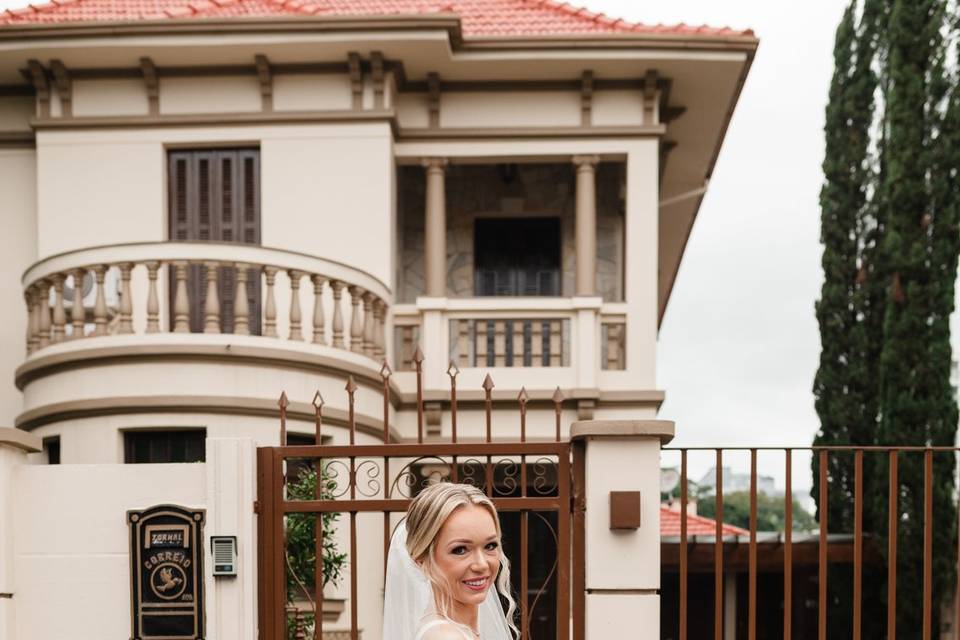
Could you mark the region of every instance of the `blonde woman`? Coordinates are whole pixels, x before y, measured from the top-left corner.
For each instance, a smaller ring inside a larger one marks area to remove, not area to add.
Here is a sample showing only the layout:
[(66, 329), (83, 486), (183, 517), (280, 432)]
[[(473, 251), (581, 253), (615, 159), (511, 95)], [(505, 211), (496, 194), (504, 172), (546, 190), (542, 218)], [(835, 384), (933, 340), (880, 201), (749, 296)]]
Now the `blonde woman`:
[[(510, 594), (509, 562), (501, 550), (501, 529), (497, 513), (490, 499), (472, 485), (440, 483), (428, 487), (411, 502), (405, 520), (397, 528), (391, 541), (386, 578), (383, 638), (388, 640), (513, 640), (519, 634), (512, 620), (516, 605)], [(498, 593), (508, 602), (508, 612), (505, 616)]]

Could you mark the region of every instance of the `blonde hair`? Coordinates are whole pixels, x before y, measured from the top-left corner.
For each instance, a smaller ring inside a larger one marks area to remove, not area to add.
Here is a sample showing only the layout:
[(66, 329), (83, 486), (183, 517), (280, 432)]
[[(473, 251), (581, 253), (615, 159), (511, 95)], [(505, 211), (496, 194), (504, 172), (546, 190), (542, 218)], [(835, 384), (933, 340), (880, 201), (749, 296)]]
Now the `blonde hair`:
[[(425, 489), (409, 504), (406, 521), (407, 533), (406, 547), (411, 558), (418, 563), (432, 585), (438, 614), (448, 619), (452, 603), (451, 587), (437, 569), (434, 559), (436, 541), (440, 530), (445, 522), (456, 510), (469, 505), (482, 507), (488, 511), (495, 524), (498, 543), (502, 541), (502, 533), (498, 514), (491, 500), (477, 488), (471, 485), (440, 482)], [(506, 622), (514, 634), (519, 637), (519, 631), (513, 620), (517, 605), (510, 593), (510, 571), (509, 562), (500, 545), (500, 570), (496, 582), (497, 591), (506, 599), (508, 606)]]

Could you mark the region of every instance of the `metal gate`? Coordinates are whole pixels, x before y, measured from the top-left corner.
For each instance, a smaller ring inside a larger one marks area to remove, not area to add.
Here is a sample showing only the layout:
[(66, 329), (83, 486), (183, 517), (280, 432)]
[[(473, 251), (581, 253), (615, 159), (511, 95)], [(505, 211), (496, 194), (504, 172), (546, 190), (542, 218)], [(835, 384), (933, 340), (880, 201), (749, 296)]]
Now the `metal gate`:
[[(456, 366), (450, 368), (450, 436), (441, 442), (424, 440), (421, 360), (417, 362), (418, 437), (415, 443), (389, 443), (389, 367), (383, 367), (383, 443), (358, 445), (353, 378), (347, 382), (349, 444), (290, 446), (286, 429), (286, 395), (280, 398), (281, 446), (258, 448), (258, 607), (260, 640), (285, 640), (289, 638), (324, 638), (321, 599), (324, 583), (324, 562), (325, 528), (323, 519), (337, 513), (340, 540), (348, 540), (343, 581), (349, 585), (349, 638), (360, 638), (359, 619), (381, 613), (360, 610), (360, 593), (365, 590), (381, 591), (392, 530), (419, 490), (437, 480), (474, 484), (491, 498), (500, 513), (505, 529), (504, 549), (511, 558), (519, 617), (516, 621), (524, 640), (565, 640), (583, 637), (583, 493), (573, 496), (574, 476), (582, 477), (582, 449), (561, 438), (562, 394), (556, 393), (553, 400), (556, 418), (555, 438), (531, 442), (527, 437), (527, 394), (522, 390), (518, 398), (517, 436), (513, 441), (495, 441), (492, 436), (492, 379), (485, 379), (485, 436), (482, 442), (460, 442), (457, 431)], [(313, 589), (312, 613), (291, 605), (287, 590), (291, 569), (287, 540), (291, 518), (312, 519), (314, 552), (313, 585), (299, 584), (305, 594)], [(358, 518), (359, 514), (381, 514), (383, 554), (365, 558), (358, 547)], [(306, 470), (316, 475), (311, 495), (292, 497), (289, 490), (291, 481)], [(315, 442), (322, 443), (323, 399), (316, 395)], [(577, 589), (571, 589), (571, 568)]]

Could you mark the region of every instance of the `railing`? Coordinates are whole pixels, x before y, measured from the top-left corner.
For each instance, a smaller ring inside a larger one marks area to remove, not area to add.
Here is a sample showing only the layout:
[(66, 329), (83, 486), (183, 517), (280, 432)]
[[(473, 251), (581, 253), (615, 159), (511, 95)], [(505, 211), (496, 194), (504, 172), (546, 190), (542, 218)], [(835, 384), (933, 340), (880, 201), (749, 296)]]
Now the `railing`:
[[(413, 354), (419, 343), (428, 354), (451, 358), (461, 367), (594, 367), (605, 370), (626, 369), (626, 315), (620, 304), (602, 304), (598, 298), (550, 298), (484, 297), (480, 298), (447, 298), (434, 307), (431, 299), (425, 306), (397, 305), (394, 310), (396, 361), (400, 371), (413, 370)], [(432, 322), (443, 335), (423, 335), (425, 324)], [(574, 353), (589, 358), (584, 362), (574, 362)]]
[[(389, 367), (383, 366), (383, 444), (360, 444), (354, 416), (356, 386), (351, 379), (346, 384), (349, 445), (286, 446), (286, 394), (280, 398), (280, 447), (258, 448), (258, 575), (260, 640), (284, 640), (291, 636), (323, 640), (325, 623), (310, 600), (325, 591), (327, 562), (315, 559), (329, 557), (331, 521), (324, 518), (348, 516), (332, 539), (344, 556), (345, 585), (340, 587), (349, 602), (349, 624), (342, 633), (355, 640), (359, 639), (362, 619), (370, 620), (371, 611), (361, 611), (361, 586), (381, 585), (392, 532), (418, 491), (439, 480), (471, 484), (485, 493), (497, 507), (504, 530), (504, 550), (512, 563), (513, 591), (517, 596), (517, 623), (523, 640), (565, 640), (583, 637), (583, 600), (571, 595), (571, 559), (573, 574), (582, 573), (582, 559), (572, 555), (575, 539), (582, 541), (582, 522), (575, 528), (572, 507), (573, 469), (583, 465), (569, 442), (561, 439), (561, 420), (564, 398), (559, 392), (554, 398), (555, 429), (548, 440), (527, 440), (527, 395), (522, 391), (517, 400), (517, 438), (493, 440), (492, 381), (485, 385), (485, 435), (480, 441), (462, 442), (457, 429), (457, 367), (448, 368), (451, 429), (449, 440), (425, 442), (423, 393), (417, 393), (418, 431), (415, 443), (389, 444)], [(312, 561), (304, 563), (292, 562), (287, 529), (309, 523), (312, 527)], [(306, 497), (289, 487), (303, 472), (317, 474)], [(323, 442), (323, 398), (315, 395), (315, 442)], [(309, 576), (296, 575), (291, 566), (310, 565)], [(307, 607), (288, 607), (288, 600), (306, 599)], [(417, 370), (418, 389), (422, 388), (422, 370)], [(291, 596), (287, 589), (299, 590), (301, 598)], [(375, 618), (380, 608), (372, 607)]]
[[(53, 344), (89, 337), (112, 335), (203, 332), (208, 334), (225, 333), (308, 342), (349, 350), (381, 361), (386, 353), (385, 330), (390, 290), (373, 276), (342, 264), (302, 254), (256, 246), (219, 243), (170, 243), (138, 243), (91, 248), (57, 255), (32, 265), (22, 277), (28, 316), (27, 353), (31, 355)], [(304, 308), (313, 310), (305, 319)]]
[[(679, 463), (678, 503), (679, 536), (669, 534), (661, 540), (664, 577), (662, 593), (662, 638), (729, 638), (732, 629), (746, 630), (746, 637), (813, 638), (957, 638), (960, 619), (959, 551), (957, 533), (957, 497), (955, 479), (957, 447), (881, 446), (861, 447), (827, 446), (819, 447), (689, 448), (663, 449), (664, 464)], [(793, 492), (795, 471), (806, 474), (812, 458), (814, 490), (820, 508), (811, 530), (797, 530), (798, 501)], [(769, 485), (761, 491), (757, 460), (769, 464), (771, 458), (783, 469), (784, 489), (782, 498), (770, 497)], [(701, 505), (706, 505), (710, 521), (696, 516), (697, 502), (691, 498), (690, 459), (710, 466), (700, 488)], [(731, 479), (731, 458), (739, 458), (750, 470)], [(770, 510), (781, 499), (774, 521), (782, 515), (776, 531), (770, 531)], [(739, 572), (746, 575), (746, 585), (726, 580)], [(769, 530), (761, 531), (760, 514), (766, 508)], [(746, 606), (737, 602), (737, 592), (746, 593)], [(713, 533), (690, 533), (707, 525)]]

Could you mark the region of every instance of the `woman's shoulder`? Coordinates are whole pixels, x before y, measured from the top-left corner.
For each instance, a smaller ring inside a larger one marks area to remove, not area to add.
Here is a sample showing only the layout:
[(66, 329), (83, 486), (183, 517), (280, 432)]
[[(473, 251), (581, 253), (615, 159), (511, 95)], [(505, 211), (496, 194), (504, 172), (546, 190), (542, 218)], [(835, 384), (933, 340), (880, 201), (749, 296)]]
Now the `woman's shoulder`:
[(448, 621), (440, 620), (434, 620), (422, 626), (417, 636), (417, 640), (464, 640), (470, 638), (462, 628)]

